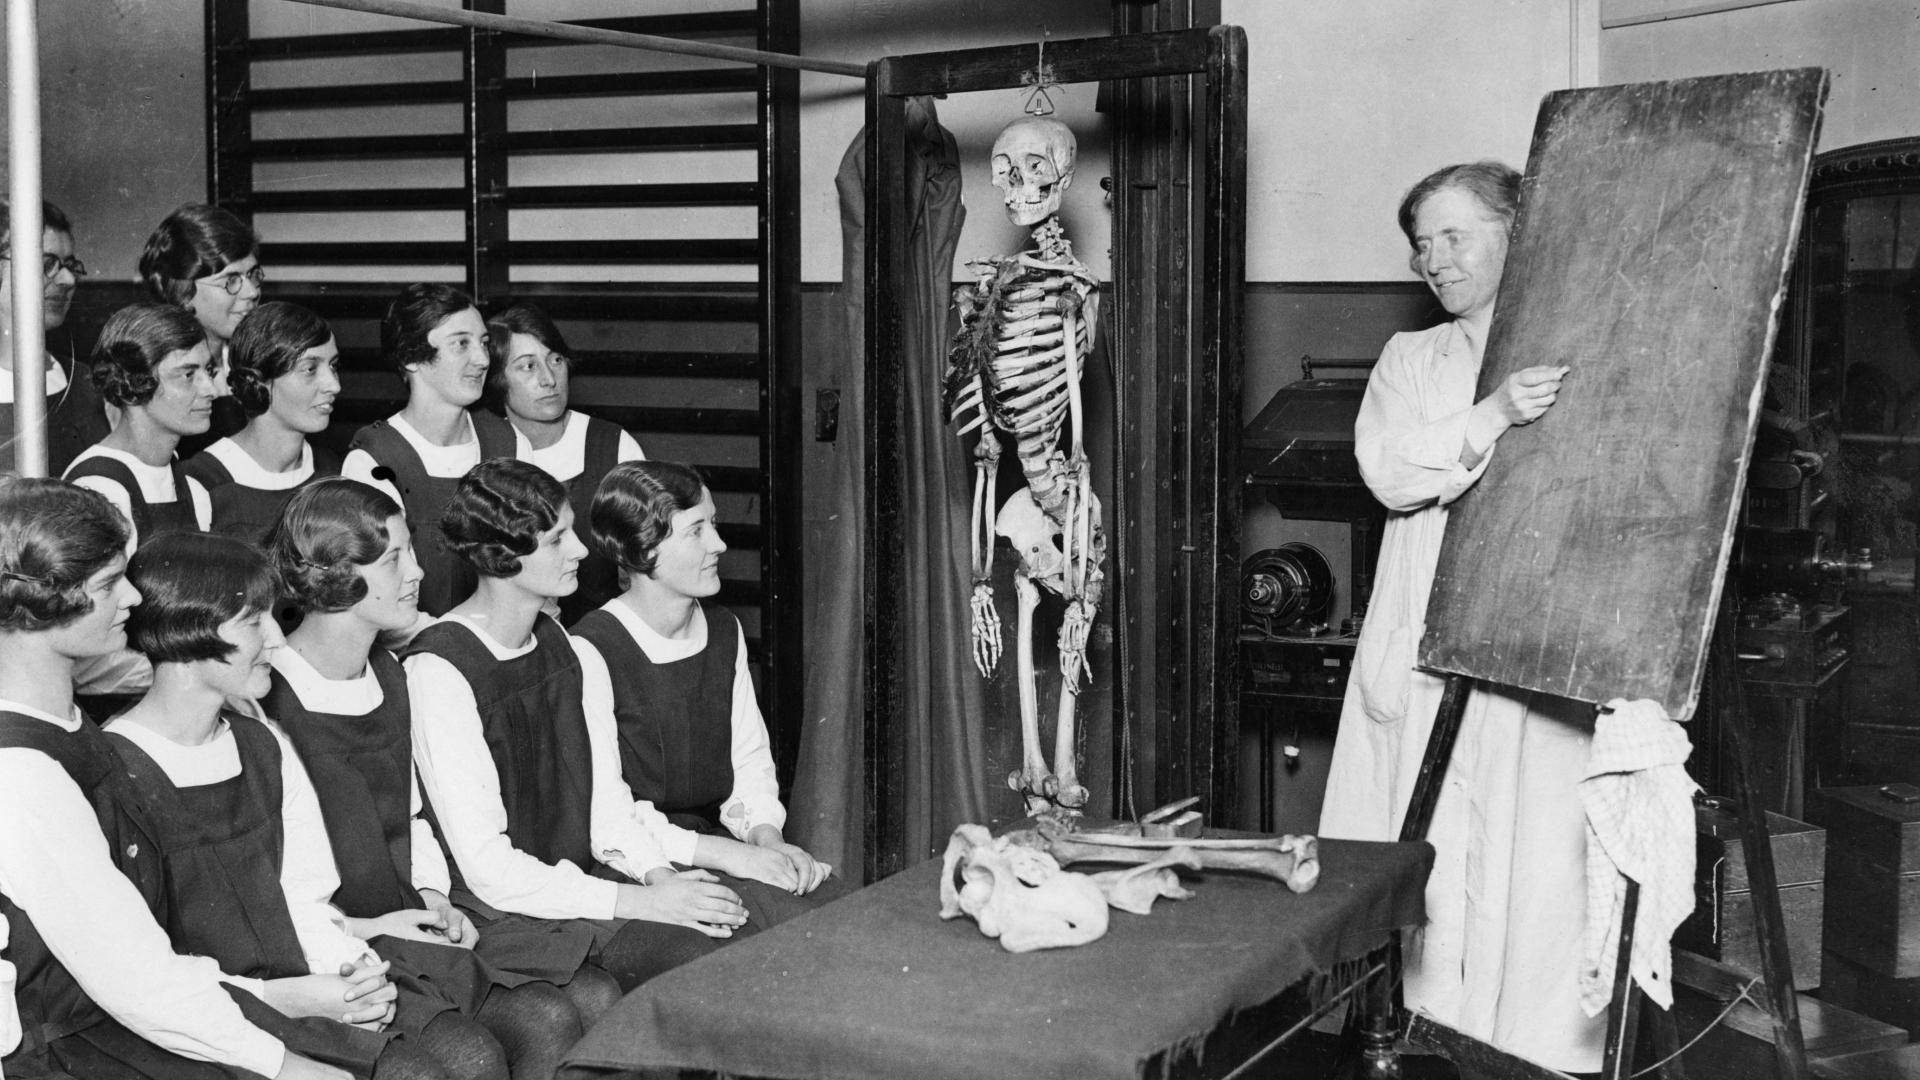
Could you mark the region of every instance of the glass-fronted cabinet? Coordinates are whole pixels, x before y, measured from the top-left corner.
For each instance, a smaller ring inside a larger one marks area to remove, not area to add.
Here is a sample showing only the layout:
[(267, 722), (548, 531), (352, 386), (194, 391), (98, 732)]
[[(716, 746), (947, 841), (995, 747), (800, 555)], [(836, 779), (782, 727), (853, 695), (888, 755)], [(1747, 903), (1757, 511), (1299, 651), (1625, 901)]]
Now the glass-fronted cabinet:
[(1818, 761), (1814, 782), (1821, 784), (1920, 781), (1920, 609), (1914, 601), (1914, 560), (1920, 541), (1920, 138), (1873, 143), (1829, 152), (1816, 159), (1799, 255), (1770, 385), (1770, 415), (1755, 462), (1781, 456), (1810, 475), (1802, 485), (1753, 492), (1748, 514), (1753, 525), (1811, 529), (1822, 538), (1829, 561), (1870, 549), (1871, 571), (1828, 576), (1850, 614), (1849, 662), (1838, 674), (1837, 725), (1815, 722), (1809, 751)]

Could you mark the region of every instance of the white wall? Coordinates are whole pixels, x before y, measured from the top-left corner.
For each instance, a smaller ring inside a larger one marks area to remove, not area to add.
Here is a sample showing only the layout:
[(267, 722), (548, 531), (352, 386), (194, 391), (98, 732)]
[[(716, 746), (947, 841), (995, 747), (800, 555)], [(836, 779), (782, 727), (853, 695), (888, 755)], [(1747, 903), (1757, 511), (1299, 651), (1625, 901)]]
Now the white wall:
[(97, 279), (132, 280), (143, 240), (164, 215), (182, 202), (204, 198), (206, 182), (204, 143), (203, 0), (59, 0), (40, 3), (44, 192), (74, 218), (77, 253)]
[(1881, 139), (1920, 135), (1920, 3), (1913, 0), (1794, 0), (1757, 7), (1606, 29), (1601, 33), (1601, 77), (1607, 84), (1811, 65), (1829, 67), (1833, 80), (1819, 146), (1823, 150)]
[(1545, 93), (1575, 85), (1576, 19), (1596, 19), (1591, 4), (1567, 0), (1223, 0), (1223, 21), (1245, 27), (1249, 40), (1250, 101), (1247, 276), (1249, 281), (1412, 281), (1395, 215), (1400, 195), (1420, 177), (1446, 164), (1492, 156), (1523, 168), (1538, 104)]

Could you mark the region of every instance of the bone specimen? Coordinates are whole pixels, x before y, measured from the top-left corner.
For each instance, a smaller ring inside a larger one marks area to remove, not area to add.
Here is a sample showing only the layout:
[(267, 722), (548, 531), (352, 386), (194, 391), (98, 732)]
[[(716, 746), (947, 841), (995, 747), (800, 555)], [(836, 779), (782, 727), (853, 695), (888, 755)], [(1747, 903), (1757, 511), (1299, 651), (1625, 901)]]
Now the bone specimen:
[(1006, 835), (1012, 842), (1046, 852), (1060, 865), (1094, 862), (1128, 865), (1149, 864), (1175, 847), (1189, 851), (1204, 870), (1235, 870), (1261, 874), (1283, 883), (1296, 894), (1312, 890), (1320, 874), (1316, 837), (1291, 835), (1238, 839), (1161, 838), (1078, 831), (1054, 817), (1042, 816), (1035, 829), (1014, 831)]
[[(1088, 675), (1084, 653), (1102, 593), (1105, 537), (1083, 447), (1082, 367), (1093, 346), (1098, 312), (1097, 280), (1074, 255), (1056, 213), (1073, 177), (1077, 147), (1071, 130), (1056, 120), (1027, 115), (1002, 130), (992, 150), (993, 181), (1014, 224), (1034, 227), (1029, 251), (969, 264), (979, 277), (974, 286), (955, 291), (963, 323), (951, 348), (943, 395), (944, 414), (962, 436), (979, 429), (970, 538), (974, 586), (969, 610), (973, 657), (983, 677), (993, 674), (1002, 652), (1001, 625), (990, 585), (995, 536), (1007, 536), (1019, 560), (1015, 575), (1023, 765), (1007, 782), (1025, 797), (1028, 812), (1084, 806), (1090, 793), (1077, 780), (1075, 713), (1078, 692)], [(1058, 640), (1061, 676), (1052, 769), (1042, 751), (1032, 649), (1032, 626), (1042, 587), (1066, 600), (1066, 609)], [(996, 485), (1002, 435), (1012, 440), (1027, 484), (998, 507)]]
[[(1019, 953), (1048, 948), (1076, 946), (1098, 939), (1108, 928), (1108, 903), (1099, 886), (1086, 875), (1063, 871), (1050, 855), (1031, 847), (1013, 844), (1004, 838), (994, 838), (984, 826), (963, 823), (952, 834), (943, 862), (940, 917), (946, 919), (970, 915), (986, 937), (998, 938), (1005, 951)], [(956, 886), (956, 869), (965, 883)]]
[(1191, 898), (1194, 894), (1180, 885), (1176, 865), (1195, 871), (1201, 869), (1201, 859), (1189, 848), (1183, 846), (1170, 849), (1158, 858), (1130, 869), (1106, 871), (1090, 875), (1111, 907), (1139, 915), (1149, 914), (1155, 899), (1162, 897), (1182, 900)]

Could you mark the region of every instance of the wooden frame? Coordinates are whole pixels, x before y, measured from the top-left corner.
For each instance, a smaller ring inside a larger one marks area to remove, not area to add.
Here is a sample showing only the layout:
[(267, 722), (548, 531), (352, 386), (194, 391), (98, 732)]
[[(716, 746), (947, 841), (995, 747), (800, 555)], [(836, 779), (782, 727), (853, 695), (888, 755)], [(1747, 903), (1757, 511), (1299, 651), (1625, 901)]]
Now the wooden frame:
[[(1190, 794), (1203, 795), (1216, 821), (1232, 814), (1237, 728), (1233, 647), (1237, 617), (1239, 512), (1238, 455), (1246, 149), (1246, 39), (1236, 26), (1046, 43), (1045, 59), (1059, 83), (1202, 78), (1205, 96), (1198, 244), (1167, 244), (1150, 217), (1136, 223), (1125, 177), (1117, 175), (1115, 250), (1150, 252), (1161, 271), (1152, 282), (1121, 275), (1119, 268), (1145, 259), (1117, 260), (1115, 294), (1119, 383), (1130, 404), (1121, 437), (1137, 450), (1116, 482), (1130, 493), (1123, 548), (1136, 554), (1123, 567), (1109, 567), (1110, 589), (1124, 590), (1131, 669), (1117, 726), (1153, 749), (1151, 805)], [(865, 743), (869, 877), (885, 876), (907, 865), (902, 814), (904, 765), (891, 725), (900, 708), (900, 640), (915, 629), (904, 625), (890, 584), (902, 579), (904, 477), (899, 469), (901, 382), (897, 275), (905, 260), (904, 119), (907, 97), (1017, 88), (1036, 62), (1036, 46), (1024, 45), (882, 58), (870, 64), (867, 92), (867, 380), (867, 511), (872, 535), (866, 554), (867, 693)], [(1190, 258), (1164, 258), (1169, 247)]]

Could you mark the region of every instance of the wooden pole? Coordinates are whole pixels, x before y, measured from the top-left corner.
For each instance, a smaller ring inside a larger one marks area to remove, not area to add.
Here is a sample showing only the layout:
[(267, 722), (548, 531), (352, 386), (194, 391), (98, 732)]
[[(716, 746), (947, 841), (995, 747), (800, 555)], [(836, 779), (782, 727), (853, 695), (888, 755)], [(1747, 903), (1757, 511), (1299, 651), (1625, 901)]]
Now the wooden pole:
[(793, 69), (865, 79), (867, 73), (865, 64), (819, 59), (661, 36), (629, 33), (556, 22), (433, 7), (401, 0), (290, 0), (292, 2), (463, 26), (472, 28), (703, 57), (727, 61)]
[(8, 118), (12, 339), (15, 428), (13, 436), (16, 469), (21, 476), (46, 476), (48, 469), (46, 430), (45, 351), (42, 205), (40, 83), (36, 0), (7, 0)]

